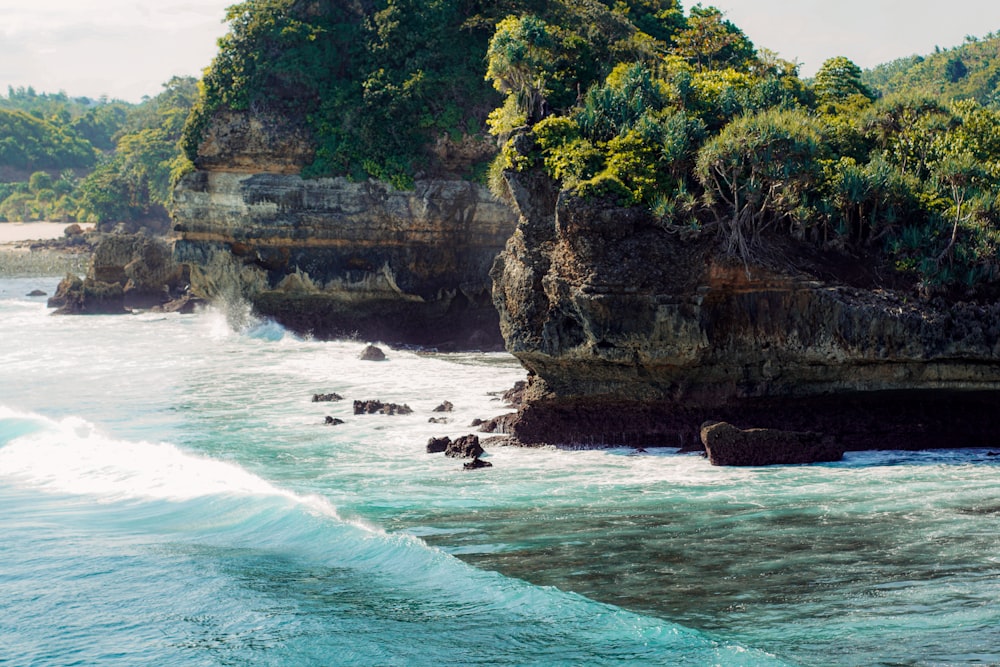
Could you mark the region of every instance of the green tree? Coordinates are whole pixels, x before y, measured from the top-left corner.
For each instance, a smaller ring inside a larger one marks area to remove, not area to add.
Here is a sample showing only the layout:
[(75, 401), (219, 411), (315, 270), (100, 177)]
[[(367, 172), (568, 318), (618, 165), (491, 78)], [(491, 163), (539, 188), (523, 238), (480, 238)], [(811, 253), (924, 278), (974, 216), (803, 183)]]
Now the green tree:
[(819, 183), (822, 172), (820, 160), (824, 149), (821, 127), (810, 115), (802, 111), (774, 109), (739, 118), (726, 126), (719, 135), (707, 141), (697, 155), (696, 174), (710, 200), (720, 205), (724, 214), (719, 218), (720, 229), (727, 241), (727, 249), (748, 261), (763, 231), (780, 222), (789, 222), (793, 228), (808, 223), (809, 198)]
[(41, 171), (32, 173), (29, 179), (29, 188), (32, 193), (36, 194), (43, 190), (50, 190), (53, 186), (53, 179), (48, 173)]
[(862, 82), (862, 70), (851, 60), (842, 56), (837, 56), (826, 60), (819, 69), (814, 80), (813, 87), (817, 97), (822, 102), (837, 102), (844, 101), (855, 95), (859, 95), (870, 100), (875, 99), (875, 94)]
[(547, 103), (545, 97), (548, 68), (554, 58), (551, 51), (554, 41), (548, 25), (539, 18), (530, 15), (521, 17), (509, 16), (499, 23), (488, 47), (486, 77), (498, 91), (513, 98), (517, 107), (526, 117), (528, 123), (532, 124), (542, 119), (546, 114)]
[(693, 63), (698, 71), (729, 67), (741, 70), (748, 68), (755, 60), (756, 54), (753, 44), (740, 29), (731, 22), (725, 19), (723, 13), (715, 7), (703, 7), (699, 4), (692, 8), (684, 29), (674, 35), (675, 53)]

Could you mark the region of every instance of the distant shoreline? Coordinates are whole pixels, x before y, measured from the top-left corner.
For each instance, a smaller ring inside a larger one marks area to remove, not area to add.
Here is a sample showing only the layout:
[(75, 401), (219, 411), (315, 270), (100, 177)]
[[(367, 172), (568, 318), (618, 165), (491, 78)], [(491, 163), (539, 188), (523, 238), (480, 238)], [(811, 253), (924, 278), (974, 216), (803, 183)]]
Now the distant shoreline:
[(24, 241), (57, 239), (63, 237), (65, 228), (74, 223), (60, 222), (10, 222), (4, 223), (0, 222), (0, 244), (7, 244)]
[(11, 223), (0, 223), (0, 276), (4, 277), (25, 276), (64, 276), (67, 272), (81, 274), (86, 272), (90, 257), (90, 251), (68, 251), (52, 248), (42, 248), (30, 249), (34, 242), (44, 242), (63, 238), (65, 228), (73, 223), (57, 222), (15, 222)]

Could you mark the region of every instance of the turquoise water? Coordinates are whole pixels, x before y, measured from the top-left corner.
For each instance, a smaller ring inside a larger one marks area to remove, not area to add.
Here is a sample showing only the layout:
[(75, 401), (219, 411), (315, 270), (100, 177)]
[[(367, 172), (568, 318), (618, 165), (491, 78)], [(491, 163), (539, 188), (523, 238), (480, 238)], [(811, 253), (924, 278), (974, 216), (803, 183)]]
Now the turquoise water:
[[(427, 437), (470, 433), (469, 422), (504, 412), (495, 395), (524, 375), (507, 355), (427, 355), (395, 350), (383, 364), (356, 360), (363, 341), (319, 342), (296, 339), (274, 324), (242, 318), (235, 332), (222, 314), (50, 317), (42, 299), (23, 296), (32, 289), (54, 290), (55, 279), (0, 280), (0, 665), (915, 665), (1000, 664), (1000, 461), (983, 450), (854, 453), (837, 465), (746, 470), (713, 469), (700, 457), (666, 451), (637, 455), (630, 450), (488, 449), (493, 468), (465, 473), (460, 462), (423, 453)], [(351, 415), (352, 399), (376, 399), (411, 405), (413, 416)], [(444, 399), (456, 404), (448, 425), (427, 423)], [(344, 402), (312, 404), (311, 394), (336, 391)], [(346, 420), (340, 427), (323, 425), (326, 414)]]

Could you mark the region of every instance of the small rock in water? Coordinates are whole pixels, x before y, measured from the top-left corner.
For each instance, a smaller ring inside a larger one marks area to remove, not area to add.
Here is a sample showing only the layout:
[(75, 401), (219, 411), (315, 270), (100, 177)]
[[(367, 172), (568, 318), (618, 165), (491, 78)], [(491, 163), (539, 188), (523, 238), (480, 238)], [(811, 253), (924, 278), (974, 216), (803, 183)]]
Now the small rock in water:
[(47, 296), (47, 293), (41, 290), (35, 289), (28, 293), (26, 296), (31, 297), (42, 297)]
[(485, 423), (487, 423), (483, 420), (479, 418), (474, 418), (469, 426), (474, 427), (480, 426)]
[(387, 359), (383, 351), (378, 347), (368, 344), (359, 356), (359, 360), (376, 361), (383, 361)]
[(336, 393), (329, 393), (325, 394), (314, 394), (312, 398), (312, 402), (331, 402), (343, 400), (342, 396)]
[(441, 404), (432, 410), (435, 412), (452, 412), (454, 409), (454, 405), (449, 401), (445, 401)]
[(390, 403), (387, 404), (377, 400), (371, 400), (365, 401), (355, 400), (353, 406), (355, 415), (380, 413), (388, 415), (406, 415), (410, 414), (414, 411), (406, 404), (401, 405)]
[(448, 447), (451, 443), (451, 439), (448, 437), (443, 437), (441, 438), (430, 438), (427, 443), (426, 448), (427, 453), (440, 453), (445, 452)]
[(472, 470), (485, 468), (492, 467), (492, 463), (488, 461), (483, 460), (479, 458), (476, 458), (471, 461), (467, 462), (463, 464), (463, 470)]
[(701, 439), (704, 444), (710, 464), (720, 466), (750, 466), (802, 464), (838, 461), (843, 457), (844, 449), (818, 433), (785, 431), (776, 429), (752, 429), (742, 430), (726, 422), (705, 422), (701, 428)]
[(445, 456), (453, 458), (470, 458), (475, 459), (485, 453), (480, 443), (478, 436), (470, 434), (459, 438), (449, 443), (445, 450)]
[(340, 425), (345, 423), (344, 421), (338, 418), (335, 418), (331, 416), (325, 416), (325, 423), (328, 425)]
[(432, 417), (428, 419), (428, 423), (441, 424), (445, 424), (449, 423), (449, 419), (445, 417), (436, 418)]

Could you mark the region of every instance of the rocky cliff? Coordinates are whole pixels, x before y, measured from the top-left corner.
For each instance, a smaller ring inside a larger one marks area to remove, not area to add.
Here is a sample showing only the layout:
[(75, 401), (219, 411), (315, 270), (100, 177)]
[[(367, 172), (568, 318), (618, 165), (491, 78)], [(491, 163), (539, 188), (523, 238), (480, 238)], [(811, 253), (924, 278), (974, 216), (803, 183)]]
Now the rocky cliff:
[(713, 233), (683, 233), (663, 227), (638, 209), (620, 209), (607, 202), (585, 202), (555, 188), (540, 174), (507, 174), (519, 217), (518, 227), (493, 268), (494, 296), (508, 348), (530, 371), (529, 405), (516, 418), (512, 432), (523, 442), (696, 445), (700, 423), (718, 418), (745, 426), (831, 432), (852, 448), (994, 445), (1000, 401), (1000, 304), (924, 302), (876, 286), (875, 281), (855, 277), (865, 268), (854, 258), (828, 255), (776, 239), (759, 253), (769, 259), (753, 267), (723, 257)]
[(311, 157), (308, 135), (283, 120), (228, 113), (217, 116), (199, 148), (198, 170), (184, 177), (175, 191), (175, 258), (191, 267), (192, 290), (208, 299), (239, 297), (248, 299), (259, 314), (272, 318), (293, 330), (323, 338), (354, 336), (393, 343), (433, 346), (448, 349), (490, 349), (502, 346), (497, 315), (490, 297), (489, 267), (514, 228), (515, 215), (481, 186), (456, 178), (418, 180), (413, 190), (402, 191), (377, 181), (351, 182), (343, 178), (303, 179), (297, 174)]

